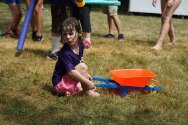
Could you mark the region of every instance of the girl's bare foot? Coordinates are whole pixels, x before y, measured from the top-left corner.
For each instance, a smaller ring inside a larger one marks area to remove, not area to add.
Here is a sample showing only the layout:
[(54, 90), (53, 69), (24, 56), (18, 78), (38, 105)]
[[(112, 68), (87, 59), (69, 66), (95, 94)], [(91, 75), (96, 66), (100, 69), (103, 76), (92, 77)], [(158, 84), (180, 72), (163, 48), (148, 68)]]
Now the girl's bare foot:
[(69, 92), (65, 92), (65, 96), (71, 96), (71, 93)]
[(176, 39), (172, 40), (169, 44), (168, 42), (168, 45), (176, 45)]
[(173, 46), (176, 45), (176, 42), (173, 43), (172, 42), (168, 43), (169, 46)]
[(157, 44), (153, 47), (151, 48), (155, 50), (159, 50), (163, 47), (161, 45)]
[(101, 95), (93, 90), (88, 90), (87, 92), (86, 90), (86, 95), (94, 97), (97, 97)]

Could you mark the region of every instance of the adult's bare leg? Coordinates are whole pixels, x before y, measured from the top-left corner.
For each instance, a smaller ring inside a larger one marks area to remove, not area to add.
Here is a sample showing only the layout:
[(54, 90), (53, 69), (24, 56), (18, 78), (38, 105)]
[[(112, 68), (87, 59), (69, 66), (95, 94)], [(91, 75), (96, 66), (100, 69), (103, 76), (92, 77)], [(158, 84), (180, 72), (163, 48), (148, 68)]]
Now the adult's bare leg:
[(36, 18), (37, 27), (37, 31), (36, 35), (41, 36), (42, 34), (42, 27), (43, 21), (42, 16), (42, 12), (41, 8), (42, 10), (43, 0), (39, 0), (35, 8), (35, 12), (36, 16), (35, 14)]
[(17, 20), (15, 22), (15, 27), (14, 25), (15, 29), (18, 29), (18, 26), (21, 20), (23, 15), (22, 11), (22, 7), (21, 4), (17, 4), (16, 7), (17, 5), (18, 15)]
[(10, 31), (13, 25), (14, 26), (15, 25), (15, 21), (16, 21), (18, 16), (18, 12), (17, 7), (15, 3), (12, 3), (8, 4), (8, 5), (10, 9), (12, 14), (8, 22), (8, 24), (6, 30), (7, 33), (10, 33)]

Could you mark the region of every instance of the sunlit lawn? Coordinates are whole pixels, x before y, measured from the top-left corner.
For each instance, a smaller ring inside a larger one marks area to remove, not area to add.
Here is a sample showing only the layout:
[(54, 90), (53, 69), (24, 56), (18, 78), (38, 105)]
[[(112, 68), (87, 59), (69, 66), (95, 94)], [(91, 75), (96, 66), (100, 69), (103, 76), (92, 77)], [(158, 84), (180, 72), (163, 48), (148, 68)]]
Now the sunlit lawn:
[[(116, 39), (112, 40), (104, 39), (102, 36), (108, 33), (107, 21), (106, 16), (99, 11), (92, 11), (91, 15), (92, 29), (92, 47), (85, 51), (84, 58), (87, 65), (92, 76), (112, 78), (108, 71), (112, 69), (132, 69), (137, 68), (148, 69), (157, 75), (156, 79), (159, 83), (162, 89), (158, 94), (144, 94), (141, 92), (133, 92), (127, 95), (123, 98), (110, 92), (106, 89), (97, 88), (97, 91), (102, 95), (98, 98), (91, 98), (86, 96), (80, 97), (58, 97), (52, 93), (51, 77), (55, 63), (47, 59), (46, 56), (50, 50), (51, 46), (51, 24), (50, 7), (45, 4), (44, 16), (43, 20), (44, 24), (43, 33), (45, 40), (41, 43), (34, 43), (31, 39), (31, 30), (30, 28), (24, 46), (23, 52), (19, 57), (15, 57), (17, 43), (18, 39), (14, 38), (8, 39), (0, 38), (0, 122), (3, 125), (32, 125), (34, 124), (41, 125), (45, 124), (50, 125), (58, 124), (69, 125), (126, 125), (135, 125), (149, 124), (156, 125), (188, 125), (188, 70), (188, 23), (187, 19), (174, 18), (173, 21), (177, 38), (177, 46), (168, 46), (169, 38), (166, 39), (162, 50), (154, 52), (151, 48), (155, 43), (159, 34), (160, 26), (160, 17), (149, 16), (119, 15), (121, 20), (124, 32), (126, 36), (126, 40), (121, 42), (117, 41), (117, 32), (115, 29)], [(0, 2), (0, 33), (4, 31), (10, 15), (7, 6)]]

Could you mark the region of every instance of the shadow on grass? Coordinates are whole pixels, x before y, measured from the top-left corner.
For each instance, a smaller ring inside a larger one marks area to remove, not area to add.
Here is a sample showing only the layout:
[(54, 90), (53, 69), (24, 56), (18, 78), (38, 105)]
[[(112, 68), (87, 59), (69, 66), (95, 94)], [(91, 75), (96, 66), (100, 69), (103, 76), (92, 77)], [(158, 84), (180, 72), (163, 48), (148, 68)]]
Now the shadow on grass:
[(58, 95), (53, 91), (53, 89), (52, 85), (48, 84), (44, 84), (46, 85), (43, 85), (42, 89), (43, 87), (43, 90), (47, 91), (53, 95), (56, 96)]
[(92, 33), (92, 37), (93, 36), (104, 38), (104, 35), (106, 34), (103, 34), (95, 32), (96, 33)]
[(26, 52), (35, 54), (36, 56), (40, 56), (46, 58), (48, 52), (40, 49), (36, 49), (26, 48), (25, 50)]
[[(155, 118), (161, 116), (160, 112), (159, 112), (147, 107), (141, 110), (139, 106), (133, 105), (119, 106), (115, 106), (114, 102), (109, 97), (103, 97), (102, 101), (100, 98), (94, 101), (93, 99), (85, 97), (81, 98), (73, 98), (69, 97), (61, 98), (52, 98), (48, 100), (51, 101), (53, 100), (53, 104), (52, 102), (48, 104), (44, 104), (44, 108), (38, 107), (37, 103), (32, 103), (19, 97), (11, 97), (5, 94), (0, 94), (0, 103), (1, 109), (0, 111), (2, 124), (5, 123), (11, 124), (28, 125), (57, 125), (61, 124), (68, 125), (88, 125), (89, 122), (96, 125), (107, 124), (123, 124), (127, 123), (127, 125), (138, 124), (142, 124), (144, 120), (148, 124), (158, 122)], [(44, 85), (43, 88), (48, 91), (51, 91), (51, 85)], [(120, 103), (125, 104), (122, 102), (117, 102)]]
[(15, 55), (17, 57), (21, 56), (21, 54), (26, 53), (32, 53), (37, 56), (39, 56), (45, 58), (46, 58), (46, 57), (48, 53), (48, 51), (45, 51), (40, 49), (36, 49), (26, 48), (27, 49), (21, 50), (16, 52)]
[(149, 46), (154, 46), (156, 42), (151, 39), (151, 40), (144, 41), (144, 40), (139, 39), (135, 39), (134, 42), (138, 44), (145, 44)]
[[(0, 104), (4, 106), (1, 107), (0, 115), (1, 113), (1, 119), (5, 120), (0, 122), (3, 124), (5, 122), (5, 123), (15, 124), (24, 125), (42, 125), (47, 124), (51, 125), (56, 124), (60, 124), (65, 123), (70, 125), (74, 121), (75, 121), (73, 117), (58, 115), (56, 114), (59, 114), (59, 110), (58, 106), (54, 105), (50, 105), (43, 109), (40, 109), (35, 105), (18, 97), (16, 98), (12, 98), (7, 95), (4, 94), (0, 96)], [(82, 123), (82, 119), (81, 119), (77, 121), (79, 122), (77, 123)]]
[[(4, 94), (3, 97), (1, 94), (1, 103), (4, 105), (2, 109), (1, 107), (1, 117), (3, 117), (3, 119), (12, 124), (13, 123), (22, 125), (31, 124), (43, 124), (43, 120), (38, 120), (42, 115), (42, 112), (37, 109), (37, 106), (35, 106), (32, 104), (23, 100), (20, 98), (12, 98)], [(45, 115), (43, 116), (44, 118), (45, 116)]]

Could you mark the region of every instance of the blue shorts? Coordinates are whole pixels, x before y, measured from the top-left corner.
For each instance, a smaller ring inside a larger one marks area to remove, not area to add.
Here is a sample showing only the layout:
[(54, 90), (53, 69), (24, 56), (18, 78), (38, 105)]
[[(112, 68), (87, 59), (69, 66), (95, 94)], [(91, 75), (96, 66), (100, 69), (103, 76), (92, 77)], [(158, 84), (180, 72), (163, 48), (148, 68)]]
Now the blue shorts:
[(5, 0), (5, 3), (8, 4), (13, 3), (20, 4), (21, 2), (21, 0)]

